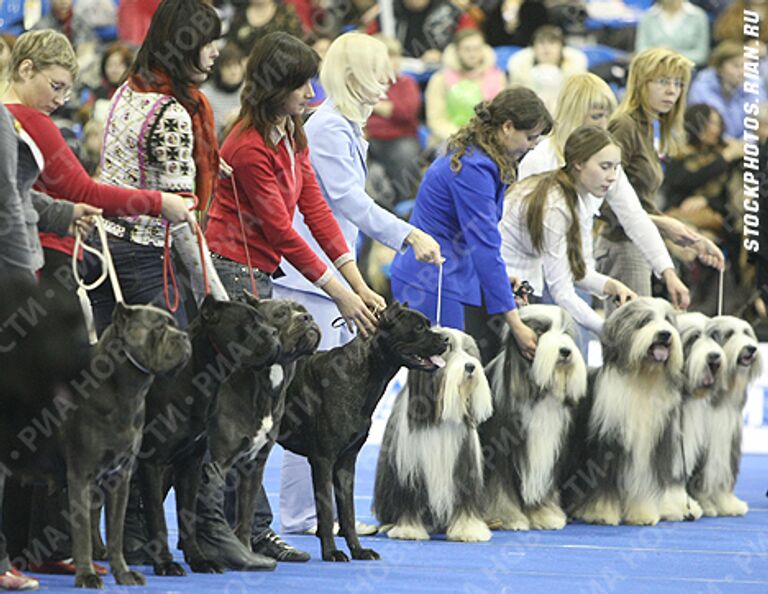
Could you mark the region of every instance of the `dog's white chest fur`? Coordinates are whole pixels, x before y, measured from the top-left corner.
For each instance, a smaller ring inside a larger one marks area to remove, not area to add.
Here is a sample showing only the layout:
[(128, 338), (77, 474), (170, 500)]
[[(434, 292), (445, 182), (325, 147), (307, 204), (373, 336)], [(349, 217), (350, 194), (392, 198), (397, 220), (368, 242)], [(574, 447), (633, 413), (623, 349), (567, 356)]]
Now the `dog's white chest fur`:
[(464, 443), (468, 439), (474, 440), (472, 451), (477, 454), (476, 462), (478, 470), (481, 466), (479, 441), (476, 432), (468, 432), (464, 423), (443, 423), (439, 427), (420, 429), (413, 432), (408, 431), (407, 406), (401, 406), (397, 412), (402, 415), (397, 438), (399, 442), (396, 457), (396, 467), (401, 478), (415, 486), (419, 478), (423, 480), (428, 494), (430, 506), (437, 521), (444, 523), (450, 519), (455, 503), (454, 469)]
[(707, 461), (702, 478), (702, 492), (710, 493), (730, 489), (729, 483), (732, 476), (731, 461), (732, 436), (737, 432), (742, 421), (740, 410), (727, 405), (710, 409), (709, 413), (703, 416), (707, 442)]
[(555, 463), (558, 458), (563, 439), (563, 431), (568, 425), (570, 418), (562, 404), (551, 397), (547, 397), (536, 403), (527, 413), (523, 419), (523, 424), (528, 427), (526, 433), (528, 466), (523, 472), (521, 489), (524, 501), (539, 501), (548, 494), (552, 486), (552, 475)]
[(280, 386), (284, 379), (284, 372), (282, 366), (278, 364), (273, 364), (270, 369), (270, 373), (269, 377), (273, 390)]

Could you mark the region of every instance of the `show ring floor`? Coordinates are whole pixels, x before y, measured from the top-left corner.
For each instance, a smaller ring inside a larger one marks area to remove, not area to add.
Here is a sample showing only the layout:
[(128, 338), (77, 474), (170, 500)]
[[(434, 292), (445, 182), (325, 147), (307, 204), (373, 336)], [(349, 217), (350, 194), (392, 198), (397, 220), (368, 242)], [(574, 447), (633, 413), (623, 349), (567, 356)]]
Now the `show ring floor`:
[[(111, 574), (105, 578), (105, 590), (132, 593), (232, 594), (266, 592), (273, 594), (314, 593), (455, 593), (630, 594), (719, 593), (768, 594), (768, 455), (745, 455), (735, 494), (749, 503), (750, 511), (744, 518), (704, 518), (696, 522), (663, 523), (655, 527), (609, 527), (572, 524), (560, 532), (495, 532), (490, 543), (449, 543), (441, 536), (427, 542), (394, 541), (384, 536), (361, 538), (364, 545), (380, 552), (381, 561), (355, 561), (348, 563), (326, 563), (320, 560), (319, 540), (310, 536), (285, 536), (285, 540), (313, 555), (307, 564), (282, 563), (274, 572), (258, 573), (231, 572), (221, 575), (191, 574), (183, 578), (155, 577), (150, 566), (140, 568), (147, 576), (147, 587), (117, 586)], [(371, 522), (370, 505), (378, 446), (368, 445), (362, 450), (358, 463), (356, 499), (359, 520)], [(265, 484), (277, 518), (281, 450), (276, 447), (267, 466)], [(42, 592), (73, 592), (74, 577), (40, 575)], [(172, 546), (177, 540), (174, 502), (171, 496), (165, 505)], [(337, 539), (337, 545), (346, 551), (344, 539)], [(183, 556), (175, 550), (177, 560)]]

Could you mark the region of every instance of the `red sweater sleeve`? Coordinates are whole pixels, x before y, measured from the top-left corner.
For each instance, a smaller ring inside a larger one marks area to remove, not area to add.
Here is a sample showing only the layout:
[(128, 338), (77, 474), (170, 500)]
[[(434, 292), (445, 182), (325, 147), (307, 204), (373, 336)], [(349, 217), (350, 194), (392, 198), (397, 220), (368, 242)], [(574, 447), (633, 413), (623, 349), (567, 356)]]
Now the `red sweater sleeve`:
[(332, 262), (336, 262), (338, 258), (350, 252), (339, 226), (318, 185), (314, 171), (311, 166), (308, 149), (296, 155), (297, 165), (301, 167), (303, 182), (302, 190), (298, 200), (298, 207), (311, 234)]
[(265, 152), (267, 148), (245, 144), (238, 149), (230, 163), (236, 173), (236, 182), (240, 198), (250, 216), (246, 220), (260, 229), (268, 248), (285, 258), (309, 280), (314, 283), (326, 272), (327, 267), (293, 228), (293, 218), (287, 207), (284, 195), (289, 180), (279, 179), (290, 175), (289, 171), (276, 172), (271, 165)]
[(157, 215), (161, 213), (161, 195), (160, 191), (130, 189), (99, 183), (91, 178), (66, 143), (60, 131), (49, 116), (25, 106), (17, 104), (7, 106), (34, 141), (41, 152), (45, 161), (44, 168), (35, 187), (56, 198), (66, 199), (73, 202), (83, 202), (102, 208), (105, 216), (123, 216), (143, 214)]

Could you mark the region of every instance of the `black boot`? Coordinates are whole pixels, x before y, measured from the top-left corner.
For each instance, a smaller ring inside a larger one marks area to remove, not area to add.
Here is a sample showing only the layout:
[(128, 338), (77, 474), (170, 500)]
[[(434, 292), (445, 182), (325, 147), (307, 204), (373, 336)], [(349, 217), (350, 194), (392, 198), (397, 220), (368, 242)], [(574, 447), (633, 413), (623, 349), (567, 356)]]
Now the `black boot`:
[(205, 463), (203, 467), (197, 506), (198, 523), (196, 528), (197, 542), (206, 559), (219, 563), (229, 569), (246, 571), (273, 570), (276, 566), (276, 561), (269, 557), (250, 551), (235, 535), (225, 518), (223, 509), (224, 499), (224, 479), (217, 464)]

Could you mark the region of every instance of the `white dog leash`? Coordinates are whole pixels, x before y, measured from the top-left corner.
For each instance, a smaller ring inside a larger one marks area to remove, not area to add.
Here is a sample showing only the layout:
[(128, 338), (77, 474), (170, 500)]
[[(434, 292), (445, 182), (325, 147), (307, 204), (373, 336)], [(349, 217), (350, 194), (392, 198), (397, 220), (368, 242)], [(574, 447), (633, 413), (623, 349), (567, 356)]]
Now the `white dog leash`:
[[(98, 287), (109, 277), (116, 302), (123, 304), (124, 300), (115, 268), (111, 257), (103, 217), (95, 216), (95, 224), (101, 244), (101, 251), (85, 243), (81, 232), (77, 230), (75, 236), (75, 244), (72, 259), (72, 267), (73, 275), (78, 287), (76, 291), (82, 307), (91, 344), (95, 344), (98, 339), (89, 300), (86, 293)], [(91, 284), (87, 284), (80, 276), (77, 268), (78, 254), (81, 247), (85, 251), (96, 257), (101, 262), (102, 271), (98, 278)]]
[(436, 325), (439, 326), (441, 322), (441, 304), (442, 296), (443, 274), (443, 264), (442, 262), (438, 264), (438, 285), (437, 294), (436, 317)]
[(724, 268), (720, 270), (719, 277), (718, 303), (718, 307), (717, 311), (719, 316), (721, 316), (723, 312), (724, 283)]

